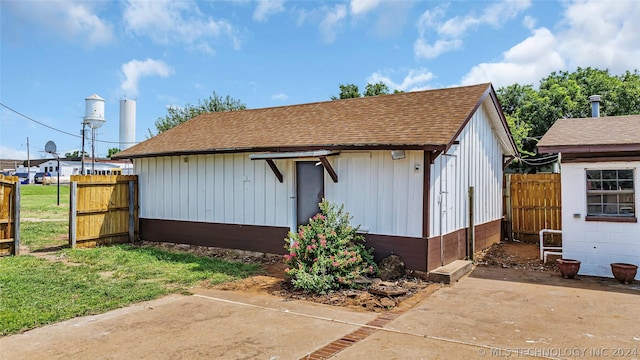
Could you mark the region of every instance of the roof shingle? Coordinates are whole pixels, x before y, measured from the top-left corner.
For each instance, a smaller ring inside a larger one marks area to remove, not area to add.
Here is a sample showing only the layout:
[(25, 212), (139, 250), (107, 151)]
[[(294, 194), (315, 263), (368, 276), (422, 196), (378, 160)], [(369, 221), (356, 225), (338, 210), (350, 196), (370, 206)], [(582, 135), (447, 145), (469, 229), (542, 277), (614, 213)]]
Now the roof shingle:
[(180, 125), (119, 153), (114, 157), (125, 158), (177, 154), (269, 149), (353, 146), (371, 147), (382, 146), (413, 146), (448, 145), (461, 127), (492, 88), (489, 83), (470, 86), (331, 101), (288, 106), (239, 111), (206, 113), (198, 116)]
[(593, 147), (611, 145), (640, 145), (640, 115), (630, 115), (626, 116), (597, 117), (568, 119), (560, 119), (556, 121), (538, 143), (538, 148), (544, 152), (547, 148), (554, 147), (582, 147), (589, 146)]

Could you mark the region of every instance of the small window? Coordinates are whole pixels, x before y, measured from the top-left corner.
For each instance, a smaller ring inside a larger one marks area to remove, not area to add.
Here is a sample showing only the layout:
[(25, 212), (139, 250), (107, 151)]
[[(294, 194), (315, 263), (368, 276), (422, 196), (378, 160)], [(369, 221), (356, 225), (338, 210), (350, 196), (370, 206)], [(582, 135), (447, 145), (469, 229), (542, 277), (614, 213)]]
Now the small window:
[(587, 218), (592, 217), (605, 218), (612, 217), (635, 218), (635, 210), (634, 171), (630, 169), (622, 169), (620, 170), (586, 170), (587, 206)]

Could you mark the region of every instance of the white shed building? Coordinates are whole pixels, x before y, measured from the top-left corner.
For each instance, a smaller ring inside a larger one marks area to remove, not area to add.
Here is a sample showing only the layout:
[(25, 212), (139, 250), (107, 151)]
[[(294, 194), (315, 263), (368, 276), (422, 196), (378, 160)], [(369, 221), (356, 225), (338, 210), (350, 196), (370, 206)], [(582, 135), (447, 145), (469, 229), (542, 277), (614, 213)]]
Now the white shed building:
[[(479, 250), (499, 241), (501, 233), (503, 168), (517, 152), (493, 88), (489, 83), (470, 86), (261, 109), (204, 114), (119, 153), (114, 158), (132, 158), (139, 181), (141, 239), (146, 240), (222, 247), (271, 253), (284, 253), (284, 238), (318, 211), (318, 203), (323, 198), (335, 203), (342, 203), (365, 234), (367, 245), (374, 246), (376, 261), (393, 253), (402, 256), (408, 268), (426, 271), (467, 256), (473, 248)], [(469, 211), (469, 187), (475, 188), (474, 209)], [(476, 244), (467, 244), (472, 230)]]

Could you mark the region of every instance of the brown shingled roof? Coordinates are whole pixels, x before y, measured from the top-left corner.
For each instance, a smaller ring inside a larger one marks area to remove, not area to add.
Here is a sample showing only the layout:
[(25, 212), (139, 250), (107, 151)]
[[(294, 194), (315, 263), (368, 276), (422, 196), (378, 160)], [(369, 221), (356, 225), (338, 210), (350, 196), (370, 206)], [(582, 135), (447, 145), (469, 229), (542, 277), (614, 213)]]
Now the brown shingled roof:
[(449, 145), (487, 95), (495, 93), (489, 83), (470, 86), (331, 101), (288, 106), (239, 111), (206, 113), (198, 116), (180, 125), (119, 153), (114, 157), (127, 158), (184, 154), (243, 151), (275, 151), (287, 149), (338, 148), (357, 147), (363, 149), (390, 146), (424, 148), (431, 146), (443, 147)]
[(598, 117), (567, 119), (561, 119), (557, 120), (538, 143), (538, 150), (543, 153), (564, 151), (573, 152), (585, 152), (623, 150), (640, 150), (640, 115)]

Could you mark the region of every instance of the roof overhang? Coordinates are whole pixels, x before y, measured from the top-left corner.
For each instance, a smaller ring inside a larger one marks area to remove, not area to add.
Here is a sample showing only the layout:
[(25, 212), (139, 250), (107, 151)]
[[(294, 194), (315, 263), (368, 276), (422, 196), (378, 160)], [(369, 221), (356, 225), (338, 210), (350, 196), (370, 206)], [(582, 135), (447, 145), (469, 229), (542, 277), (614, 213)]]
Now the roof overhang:
[(305, 151), (283, 152), (274, 152), (264, 153), (250, 154), (249, 157), (251, 160), (270, 159), (281, 159), (304, 158), (317, 158), (323, 156), (328, 156), (337, 155), (341, 152), (333, 150), (316, 150), (314, 151)]
[(580, 153), (584, 154), (595, 153), (618, 152), (627, 152), (640, 151), (640, 144), (586, 144), (584, 145), (545, 145), (537, 147), (539, 153)]
[(316, 158), (320, 161), (318, 165), (322, 165), (332, 179), (334, 183), (338, 183), (338, 178), (337, 174), (329, 161), (328, 161), (327, 156), (332, 156), (339, 155), (340, 152), (335, 150), (316, 150), (312, 151), (277, 152), (250, 154), (249, 157), (252, 160), (265, 160), (280, 183), (284, 182), (283, 175), (273, 160), (280, 159), (289, 159), (312, 158)]

